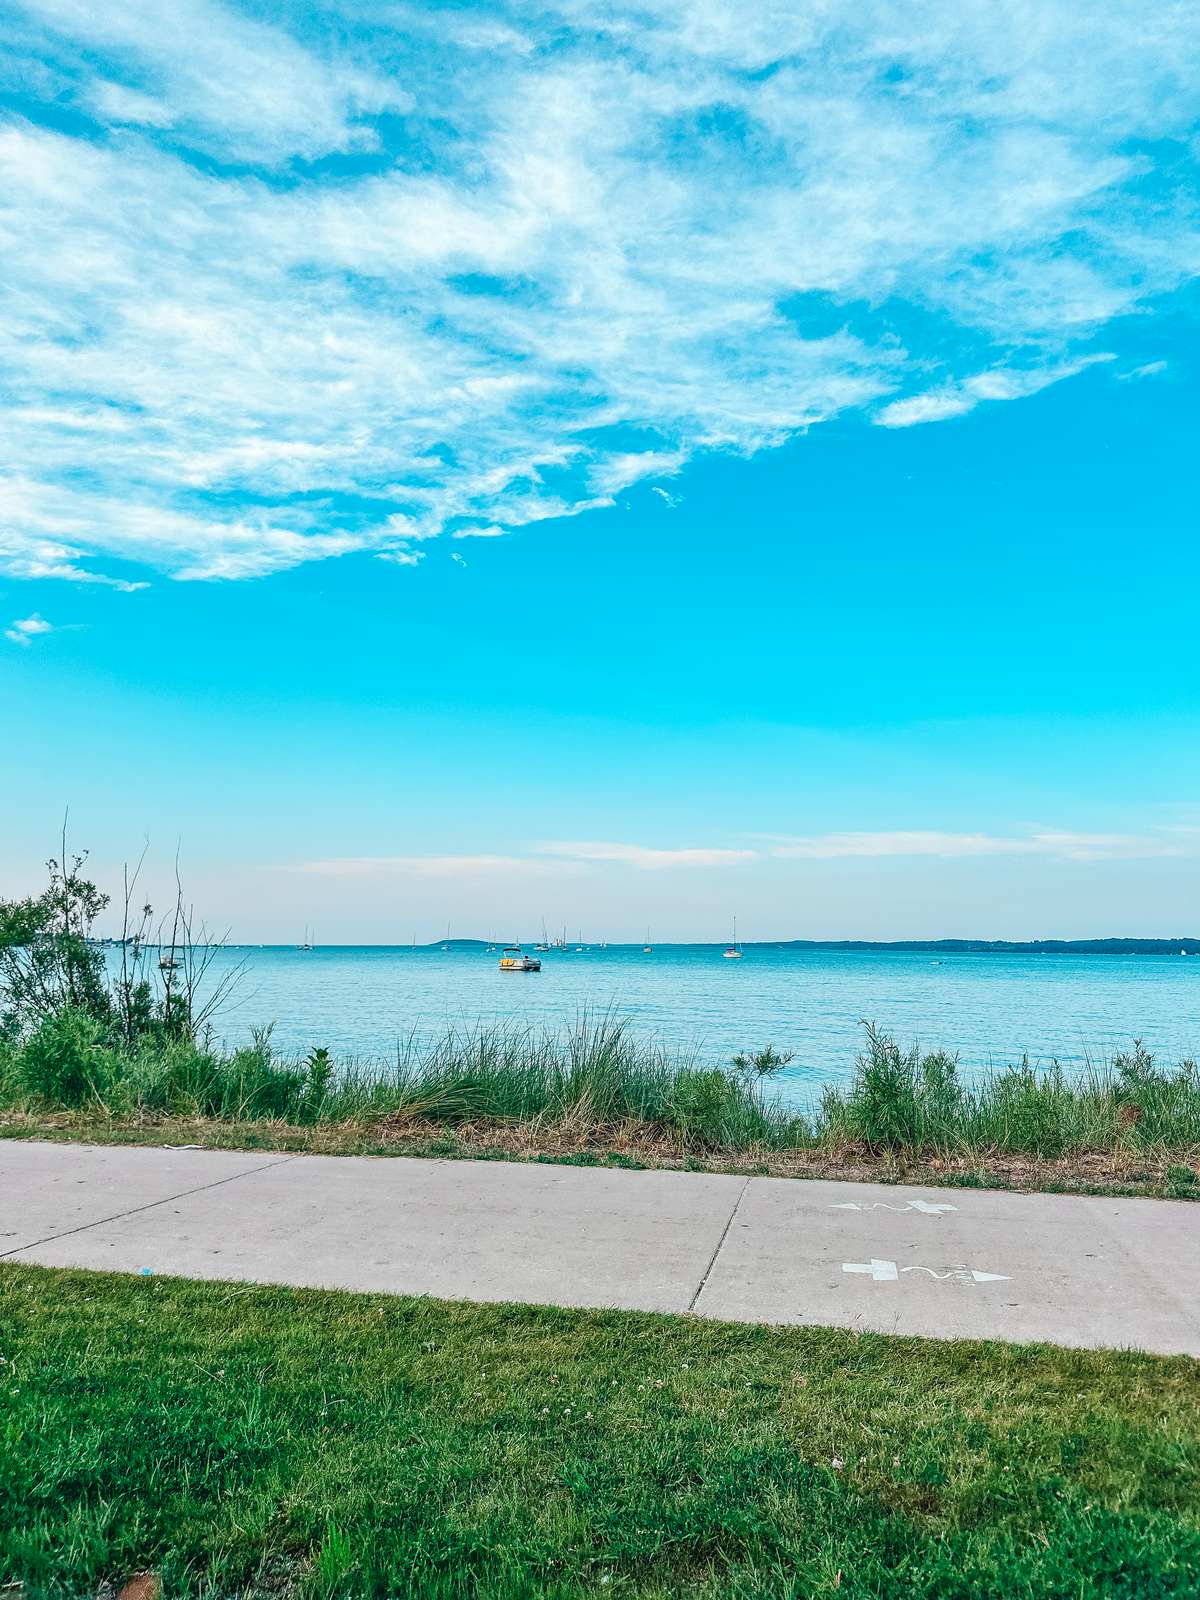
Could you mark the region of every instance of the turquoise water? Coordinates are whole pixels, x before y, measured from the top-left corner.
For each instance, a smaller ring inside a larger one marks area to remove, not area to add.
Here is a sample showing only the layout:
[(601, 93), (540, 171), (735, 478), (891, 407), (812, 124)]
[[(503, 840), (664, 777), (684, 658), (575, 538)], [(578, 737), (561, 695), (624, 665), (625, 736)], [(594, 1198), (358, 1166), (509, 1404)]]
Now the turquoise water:
[(1026, 1054), (1042, 1063), (1054, 1057), (1071, 1067), (1110, 1055), (1139, 1036), (1166, 1060), (1200, 1052), (1200, 958), (979, 955), (934, 956), (928, 953), (804, 951), (748, 946), (742, 962), (724, 960), (719, 946), (659, 946), (648, 956), (638, 946), (545, 953), (540, 974), (501, 973), (497, 953), (373, 947), (235, 949), (221, 953), (219, 965), (245, 961), (245, 981), (217, 1019), (217, 1034), (228, 1043), (242, 1042), (255, 1024), (275, 1023), (274, 1040), (287, 1053), (325, 1043), (340, 1057), (384, 1057), (395, 1053), (398, 1040), (500, 1021), (557, 1029), (571, 1025), (583, 1011), (612, 1010), (639, 1032), (714, 1062), (770, 1042), (796, 1054), (784, 1087), (793, 1096), (848, 1076), (861, 1042), (860, 1019), (869, 1018), (901, 1039), (957, 1051), (966, 1069), (1005, 1065)]

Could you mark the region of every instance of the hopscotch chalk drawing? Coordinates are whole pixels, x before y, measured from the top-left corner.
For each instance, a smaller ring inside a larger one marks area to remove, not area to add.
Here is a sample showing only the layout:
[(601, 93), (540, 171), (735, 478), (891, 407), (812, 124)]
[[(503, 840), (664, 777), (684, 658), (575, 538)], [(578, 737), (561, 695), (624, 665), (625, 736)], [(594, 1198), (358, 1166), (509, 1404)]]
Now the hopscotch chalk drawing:
[(844, 1273), (867, 1275), (875, 1282), (896, 1282), (903, 1273), (923, 1273), (936, 1280), (970, 1284), (1000, 1281), (1011, 1281), (1007, 1275), (986, 1272), (958, 1265), (942, 1271), (924, 1266), (906, 1266), (901, 1269), (895, 1261), (874, 1259), (868, 1262), (844, 1262), (841, 1267)]
[(925, 1215), (936, 1215), (947, 1212), (957, 1211), (957, 1207), (948, 1203), (931, 1203), (920, 1199), (908, 1201), (904, 1206), (894, 1206), (885, 1202), (876, 1202), (868, 1204), (860, 1204), (853, 1202), (831, 1204), (830, 1209), (843, 1209), (861, 1212), (869, 1212), (874, 1210), (883, 1209), (898, 1213), (910, 1211)]

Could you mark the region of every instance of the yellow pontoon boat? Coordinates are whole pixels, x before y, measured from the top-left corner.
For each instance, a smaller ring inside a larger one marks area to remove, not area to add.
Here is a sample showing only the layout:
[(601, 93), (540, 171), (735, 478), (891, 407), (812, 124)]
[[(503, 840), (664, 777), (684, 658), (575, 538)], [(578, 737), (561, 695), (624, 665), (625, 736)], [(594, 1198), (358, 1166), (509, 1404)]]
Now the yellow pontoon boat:
[(504, 948), (500, 958), (499, 966), (501, 971), (511, 971), (536, 972), (541, 970), (541, 961), (536, 957), (525, 954), (519, 946), (513, 946)]

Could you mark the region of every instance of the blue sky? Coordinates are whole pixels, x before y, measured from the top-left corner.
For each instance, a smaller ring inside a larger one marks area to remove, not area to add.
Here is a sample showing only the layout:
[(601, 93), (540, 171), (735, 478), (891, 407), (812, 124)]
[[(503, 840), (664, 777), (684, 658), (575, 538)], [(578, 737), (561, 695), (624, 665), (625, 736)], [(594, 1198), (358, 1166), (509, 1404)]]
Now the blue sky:
[(0, 463), (0, 718), (10, 773), (0, 804), (3, 885), (31, 887), (66, 806), (102, 877), (150, 837), (149, 886), (160, 895), (177, 841), (201, 913), (241, 938), (383, 939), (581, 923), (591, 937), (723, 937), (735, 910), (747, 937), (1195, 933), (1200, 861), (1194, 610), (1200, 564), (1195, 505), (1197, 13), (1188, 6), (896, 6), (715, 5), (229, 6), (178, 0), (169, 31), (143, 0), (3, 4), (0, 220), (4, 448)]

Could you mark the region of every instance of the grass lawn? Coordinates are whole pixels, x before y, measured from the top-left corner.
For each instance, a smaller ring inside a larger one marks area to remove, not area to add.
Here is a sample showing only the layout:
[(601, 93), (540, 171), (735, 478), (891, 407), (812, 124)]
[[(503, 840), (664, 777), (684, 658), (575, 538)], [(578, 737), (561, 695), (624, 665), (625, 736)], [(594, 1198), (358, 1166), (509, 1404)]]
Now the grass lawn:
[(164, 1595), (619, 1596), (1043, 1597), (1047, 1600), (1149, 1600), (1200, 1595), (1200, 1364), (1186, 1360), (976, 1343), (936, 1343), (815, 1329), (774, 1330), (627, 1313), (584, 1313), (123, 1277), (0, 1266), (0, 1585), (24, 1582), (24, 1596), (94, 1596), (143, 1569), (162, 1575)]

